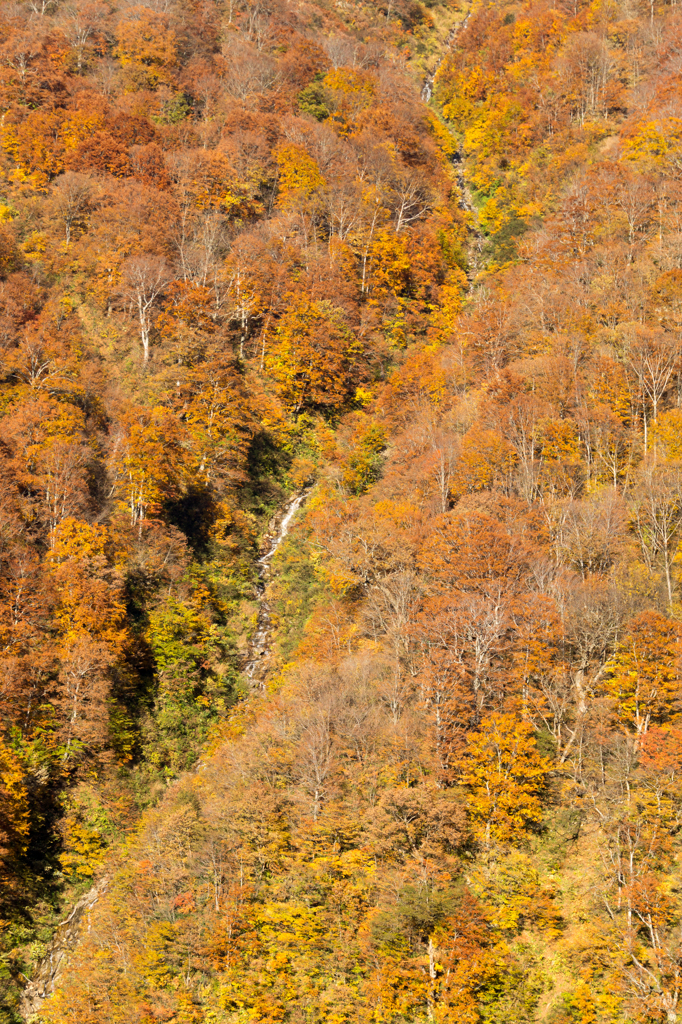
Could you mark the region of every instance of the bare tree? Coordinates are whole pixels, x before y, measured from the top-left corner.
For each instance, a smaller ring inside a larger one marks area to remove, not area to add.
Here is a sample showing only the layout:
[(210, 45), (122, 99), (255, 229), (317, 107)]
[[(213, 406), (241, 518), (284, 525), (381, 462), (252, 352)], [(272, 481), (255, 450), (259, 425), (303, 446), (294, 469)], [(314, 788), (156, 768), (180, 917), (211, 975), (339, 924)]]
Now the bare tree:
[(66, 245), (70, 245), (72, 231), (90, 208), (93, 194), (93, 184), (87, 176), (74, 172), (68, 171), (54, 181), (52, 196), (57, 210), (64, 223)]
[(155, 303), (173, 278), (172, 273), (163, 259), (153, 255), (142, 255), (129, 258), (123, 265), (122, 275), (123, 293), (129, 304), (136, 309), (139, 323), (140, 336), (143, 348), (143, 361), (146, 366), (149, 359), (152, 321), (152, 311)]
[(437, 431), (432, 438), (432, 450), (434, 460), (432, 474), (435, 478), (437, 488), (440, 507), (439, 511), (445, 514), (450, 506), (450, 494), (459, 454), (459, 439), (455, 436), (444, 431)]
[(312, 800), (312, 818), (317, 821), (327, 790), (327, 782), (334, 769), (336, 756), (335, 745), (331, 725), (331, 715), (328, 708), (318, 707), (304, 726), (299, 743), (297, 772), (299, 781)]
[(554, 547), (558, 562), (572, 566), (585, 580), (590, 573), (607, 571), (611, 566), (622, 544), (625, 530), (625, 520), (623, 504), (614, 491), (588, 501), (572, 500), (558, 502), (548, 510)]
[(567, 94), (573, 104), (575, 116), (581, 127), (589, 114), (598, 110), (603, 104), (605, 89), (611, 69), (611, 60), (605, 40), (594, 32), (576, 32), (571, 37), (563, 52), (559, 67), (559, 74)]
[(411, 223), (419, 219), (427, 213), (431, 204), (431, 199), (426, 188), (420, 181), (408, 175), (402, 175), (395, 178), (391, 185), (390, 194), (390, 201), (393, 211), (395, 230), (397, 234)]
[(239, 358), (243, 360), (245, 352), (245, 344), (249, 336), (251, 316), (258, 310), (262, 300), (250, 285), (249, 279), (245, 271), (245, 264), (237, 256), (231, 268), (232, 271), (227, 288), (227, 293), (229, 300), (229, 310), (228, 314), (230, 321), (238, 323), (240, 332), (239, 349)]
[(666, 586), (668, 605), (672, 609), (674, 590), (672, 568), (682, 541), (682, 470), (671, 466), (649, 467), (645, 470), (635, 497), (633, 512), (633, 527), (639, 541), (645, 563), (651, 572), (662, 563)]
[(658, 413), (659, 403), (669, 387), (680, 356), (680, 345), (661, 332), (647, 333), (640, 331), (632, 340), (628, 346), (625, 355), (626, 365), (637, 386), (643, 413), (644, 447), (647, 448), (649, 416), (655, 423)]
[(425, 610), (421, 615), (417, 630), (422, 646), (432, 659), (447, 665), (451, 672), (467, 679), (478, 710), (484, 703), (494, 663), (505, 656), (513, 626), (509, 606), (509, 596), (502, 587), (493, 585), (488, 594), (472, 593), (461, 593), (454, 600), (449, 597)]
[(363, 43), (350, 36), (344, 35), (337, 35), (324, 39), (323, 44), (334, 69), (346, 66), (365, 70), (371, 67), (378, 67), (384, 59), (385, 53), (385, 47), (378, 41)]
[(54, 443), (40, 454), (40, 469), (44, 483), (44, 500), (45, 515), (50, 534), (51, 545), (54, 540), (54, 530), (63, 519), (82, 510), (85, 505), (85, 472), (91, 453), (85, 445), (68, 440), (62, 440)]
[(16, 32), (10, 38), (0, 49), (0, 66), (10, 67), (18, 77), (22, 86), (26, 85), (28, 79), (36, 75), (36, 70), (32, 67), (33, 61), (40, 52), (42, 43), (40, 35), (35, 31)]
[(385, 576), (371, 588), (368, 596), (365, 613), (366, 628), (370, 636), (377, 638), (385, 638), (395, 659), (404, 663), (408, 663), (412, 637), (411, 630), (422, 594), (422, 587), (416, 574), (408, 569)]
[(56, 9), (58, 5), (59, 0), (28, 0), (28, 5), (31, 11), (35, 14), (42, 17)]
[(656, 194), (651, 181), (639, 174), (631, 173), (626, 175), (622, 175), (616, 183), (613, 201), (615, 207), (620, 210), (625, 217), (628, 229), (628, 240), (630, 252), (630, 262), (632, 262), (636, 236), (646, 237), (647, 230), (653, 218), (656, 206)]
[(598, 479), (606, 474), (615, 491), (621, 479), (626, 488), (631, 470), (637, 442), (637, 435), (635, 431), (626, 429), (619, 418), (607, 407), (599, 406), (595, 408), (585, 408), (582, 414), (580, 425), (581, 440), (585, 450), (588, 470), (588, 479), (593, 473)]
[(223, 55), (229, 74), (225, 81), (225, 86), (236, 99), (244, 100), (255, 94), (263, 93), (275, 86), (280, 74), (276, 64), (268, 54), (261, 52), (242, 37), (229, 38), (223, 46)]
[(573, 667), (572, 672), (577, 691), (576, 705), (578, 712), (584, 712), (584, 683), (587, 675), (597, 673), (612, 653), (619, 636), (626, 613), (621, 596), (615, 589), (604, 587), (602, 580), (597, 584), (589, 581), (580, 585), (573, 585), (566, 596), (562, 611), (566, 644), (571, 656)]
[(60, 11), (60, 27), (76, 55), (78, 75), (82, 73), (86, 60), (86, 52), (88, 44), (97, 31), (103, 24), (107, 14), (106, 8), (95, 1), (87, 0), (77, 0), (66, 5)]

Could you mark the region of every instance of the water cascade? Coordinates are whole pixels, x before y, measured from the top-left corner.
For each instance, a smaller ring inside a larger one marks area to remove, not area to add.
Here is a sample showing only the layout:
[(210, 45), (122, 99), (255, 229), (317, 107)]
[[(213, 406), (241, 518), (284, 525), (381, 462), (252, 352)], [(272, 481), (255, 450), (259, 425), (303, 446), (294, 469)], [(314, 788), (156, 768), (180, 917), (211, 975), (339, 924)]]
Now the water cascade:
[(267, 598), (267, 586), (271, 571), (271, 562), (276, 552), (288, 533), (292, 521), (309, 494), (309, 490), (305, 490), (291, 498), (275, 517), (272, 524), (273, 531), (265, 538), (265, 551), (258, 560), (258, 581), (257, 585), (258, 609), (256, 628), (249, 641), (244, 671), (248, 678), (263, 688), (264, 684), (264, 671), (271, 651), (273, 626), (271, 608)]

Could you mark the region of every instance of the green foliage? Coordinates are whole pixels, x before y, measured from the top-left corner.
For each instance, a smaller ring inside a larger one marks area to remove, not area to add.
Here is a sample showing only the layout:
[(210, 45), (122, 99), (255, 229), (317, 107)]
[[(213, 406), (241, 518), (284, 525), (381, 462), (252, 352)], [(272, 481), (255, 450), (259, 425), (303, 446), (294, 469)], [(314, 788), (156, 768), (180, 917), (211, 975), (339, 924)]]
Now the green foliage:
[(331, 116), (331, 111), (327, 105), (328, 99), (326, 91), (321, 82), (314, 82), (307, 86), (299, 93), (297, 98), (298, 108), (301, 113), (310, 115), (318, 121), (322, 122)]
[(502, 227), (493, 233), (487, 241), (485, 252), (492, 265), (501, 266), (512, 261), (517, 258), (517, 240), (523, 236), (529, 229), (528, 223), (523, 219), (514, 215), (504, 223)]
[(398, 892), (394, 907), (382, 911), (372, 920), (371, 929), (373, 941), (379, 945), (397, 951), (408, 943), (426, 941), (439, 923), (452, 914), (457, 905), (457, 893), (453, 890), (440, 890), (429, 884), (424, 885), (407, 885)]
[(70, 883), (88, 883), (101, 866), (106, 851), (119, 833), (109, 809), (102, 804), (100, 794), (86, 785), (81, 785), (63, 796), (63, 817), (61, 823), (62, 847), (59, 857), (60, 865), (65, 876)]
[(188, 117), (191, 113), (191, 104), (184, 93), (176, 93), (167, 101), (163, 105), (162, 112), (155, 120), (160, 124), (175, 125), (180, 123)]
[(292, 453), (278, 443), (272, 435), (264, 431), (256, 432), (249, 445), (247, 460), (249, 478), (241, 492), (240, 499), (244, 507), (260, 516), (271, 517), (282, 500), (283, 494), (281, 483), (293, 459)]
[(237, 698), (235, 687), (238, 675), (230, 663), (230, 640), (224, 629), (214, 623), (208, 624), (205, 617), (194, 607), (171, 599), (150, 612), (147, 635), (154, 658), (158, 681), (153, 703), (143, 723), (142, 749), (145, 761), (170, 778), (190, 767), (197, 757), (212, 722), (224, 715)]
[(458, 234), (450, 230), (440, 229), (437, 235), (438, 240), (443, 256), (450, 267), (458, 267), (466, 273), (469, 268), (469, 260), (466, 251)]
[(277, 579), (272, 589), (273, 605), (277, 618), (277, 643), (282, 659), (287, 662), (296, 650), (303, 637), (306, 623), (323, 595), (324, 589), (316, 563), (305, 537), (297, 533), (288, 537), (275, 556), (274, 567), (277, 573)]
[(350, 494), (360, 495), (379, 479), (384, 461), (384, 454), (386, 446), (386, 432), (382, 425), (375, 421), (364, 424), (360, 420), (352, 439), (352, 445), (344, 459), (344, 467), (343, 482)]

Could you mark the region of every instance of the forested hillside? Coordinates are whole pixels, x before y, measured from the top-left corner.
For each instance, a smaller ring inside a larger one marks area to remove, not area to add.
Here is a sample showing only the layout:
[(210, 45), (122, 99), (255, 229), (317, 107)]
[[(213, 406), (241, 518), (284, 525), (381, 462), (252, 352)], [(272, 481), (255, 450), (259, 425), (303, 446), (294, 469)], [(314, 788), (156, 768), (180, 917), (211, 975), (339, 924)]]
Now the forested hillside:
[[(657, 0), (492, 0), (343, 0), (24, 0), (0, 6), (0, 926), (0, 1021), (48, 1024), (522, 1024), (618, 1024), (677, 1020), (682, 984), (682, 684), (682, 12)], [(271, 559), (284, 511), (301, 507)], [(53, 933), (72, 935), (56, 955)]]

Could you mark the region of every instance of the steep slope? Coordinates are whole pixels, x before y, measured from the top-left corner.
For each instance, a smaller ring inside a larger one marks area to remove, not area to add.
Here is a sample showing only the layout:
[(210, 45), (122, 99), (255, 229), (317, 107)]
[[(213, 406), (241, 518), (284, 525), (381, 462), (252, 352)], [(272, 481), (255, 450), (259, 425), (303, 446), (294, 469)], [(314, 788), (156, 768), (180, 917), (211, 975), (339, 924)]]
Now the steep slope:
[[(681, 753), (679, 552), (682, 530), (678, 45), (681, 22), (674, 7), (528, 1), (454, 12), (445, 5), (243, 3), (196, 10), (216, 32), (210, 55), (174, 9), (113, 12), (109, 96), (165, 142), (128, 140), (126, 173), (99, 168), (97, 180), (127, 196), (148, 161), (176, 209), (176, 240), (166, 249), (158, 224), (138, 254), (121, 249), (111, 285), (97, 269), (106, 228), (94, 210), (60, 247), (27, 231), (64, 185), (57, 166), (35, 167), (18, 147), (29, 104), (8, 118), (8, 178), (19, 193), (9, 243), (61, 289), (67, 272), (86, 290), (77, 313), (101, 348), (80, 358), (106, 411), (79, 428), (111, 452), (106, 486), (26, 543), (44, 567), (53, 685), (58, 688), (77, 644), (110, 656), (100, 678), (141, 671), (127, 636), (146, 640), (148, 690), (105, 688), (73, 738), (54, 691), (39, 728), (60, 741), (66, 777), (44, 783), (62, 794), (62, 864), (111, 878), (39, 1019), (46, 1024), (173, 1021), (574, 1022), (676, 1021), (682, 962), (677, 874)], [(240, 670), (257, 615), (251, 596), (258, 535), (276, 502), (315, 484), (272, 564), (267, 598), (275, 643), (260, 693), (250, 693)], [(8, 535), (47, 499), (40, 437), (21, 448), (28, 401), (17, 368), (8, 370), (7, 459), (25, 459)], [(21, 836), (39, 834), (26, 787), (38, 726), (7, 744), (9, 878), (24, 852)], [(138, 484), (133, 454), (153, 437), (160, 466), (141, 515), (136, 490), (121, 517), (122, 488)], [(130, 752), (85, 730), (106, 708), (129, 715)], [(134, 313), (138, 343), (121, 392), (110, 362)], [(109, 109), (78, 150), (82, 160), (120, 130)], [(448, 54), (435, 75), (431, 107), (419, 99), (418, 71), (434, 71), (436, 38)], [(99, 581), (97, 624), (82, 609), (83, 578)], [(211, 689), (225, 673), (227, 631), (235, 651), (230, 698)], [(149, 583), (143, 567), (169, 561), (181, 569)], [(122, 395), (132, 392), (149, 413), (132, 420)], [(231, 607), (218, 603), (227, 573), (234, 586)], [(117, 589), (123, 576), (131, 598), (124, 610)], [(229, 392), (207, 407), (216, 382)], [(104, 344), (108, 319), (122, 335)], [(105, 56), (89, 57), (103, 80)], [(112, 840), (100, 839), (105, 808)], [(67, 402), (51, 382), (48, 401)]]
[(414, 82), (454, 20), (446, 5), (298, 5), (273, 2), (152, 5), (65, 3), (4, 5), (0, 13), (0, 253), (2, 533), (0, 588), (2, 729), (0, 743), (1, 1014), (14, 1021), (21, 989), (38, 969), (54, 930), (97, 877), (109, 850), (135, 828), (141, 811), (195, 763), (212, 729), (250, 692), (248, 643), (256, 628), (261, 538), (277, 509), (313, 479), (332, 424), (349, 408), (363, 408), (409, 338), (442, 330), (433, 321), (434, 300), (442, 288), (459, 309), (463, 276), (449, 248), (466, 230), (447, 207), (451, 184), (440, 125), (420, 106)]

